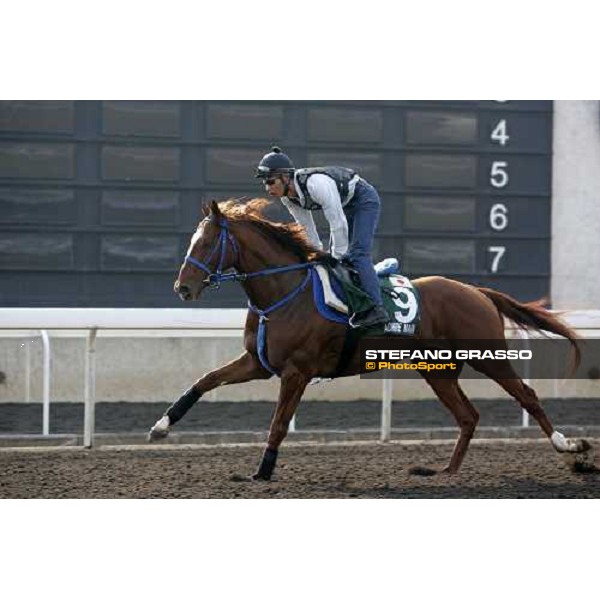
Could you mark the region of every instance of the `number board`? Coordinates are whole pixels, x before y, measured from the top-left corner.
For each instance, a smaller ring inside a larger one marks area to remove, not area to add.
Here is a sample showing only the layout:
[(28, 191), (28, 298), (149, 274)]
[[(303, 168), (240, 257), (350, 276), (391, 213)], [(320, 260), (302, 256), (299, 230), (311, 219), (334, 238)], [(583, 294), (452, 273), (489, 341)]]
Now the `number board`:
[[(274, 143), (285, 149), (297, 167), (333, 165), (351, 166), (378, 188), (382, 201), (382, 212), (374, 243), (374, 258), (399, 257), (403, 273), (411, 278), (438, 274), (505, 291), (523, 301), (538, 298), (549, 293), (552, 101), (76, 101), (0, 101), (0, 303), (6, 306), (183, 306), (171, 289), (191, 235), (201, 217), (201, 202), (244, 196), (265, 196), (265, 189), (253, 175), (258, 162)], [(241, 307), (246, 303), (239, 286), (231, 285), (204, 297), (202, 306)], [(277, 199), (267, 209), (269, 219), (286, 220), (292, 217)], [(329, 239), (328, 226), (319, 213), (315, 214), (324, 243)]]
[[(482, 101), (467, 103), (418, 103), (404, 108), (404, 139), (402, 213), (402, 233), (401, 258), (404, 269), (411, 276), (439, 273), (471, 283), (500, 289), (526, 301), (549, 294), (550, 253), (552, 102)], [(393, 238), (395, 233), (386, 228), (384, 217), (381, 238), (384, 247), (394, 247)]]

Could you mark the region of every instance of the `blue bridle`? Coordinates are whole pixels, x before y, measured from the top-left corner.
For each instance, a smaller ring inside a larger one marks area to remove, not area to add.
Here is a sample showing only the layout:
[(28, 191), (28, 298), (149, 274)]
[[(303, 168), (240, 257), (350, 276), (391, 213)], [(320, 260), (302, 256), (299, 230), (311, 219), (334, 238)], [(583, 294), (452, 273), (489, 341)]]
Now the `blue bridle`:
[[(239, 257), (239, 248), (238, 244), (230, 230), (228, 221), (223, 216), (218, 223), (220, 229), (220, 233), (204, 263), (188, 254), (186, 255), (184, 262), (189, 263), (203, 271), (207, 274), (208, 287), (212, 289), (219, 289), (221, 282), (232, 281), (245, 281), (256, 277), (303, 269), (312, 267), (313, 263), (302, 263), (280, 267), (274, 267), (250, 273), (241, 273), (235, 270), (229, 273), (223, 273), (223, 264), (225, 260), (228, 245), (231, 244), (234, 255), (234, 263)], [(216, 271), (212, 271), (209, 265), (215, 254), (220, 248), (220, 254)]]
[[(222, 270), (228, 246), (230, 243), (234, 254), (234, 262), (239, 256), (239, 248), (237, 242), (229, 229), (229, 224), (223, 216), (218, 223), (221, 231), (204, 263), (187, 254), (184, 261), (198, 268), (207, 274), (208, 287), (212, 289), (219, 289), (221, 283), (227, 281), (244, 281), (257, 277), (299, 270), (307, 268), (307, 274), (300, 284), (289, 293), (272, 305), (264, 309), (260, 309), (248, 301), (248, 306), (250, 310), (259, 316), (259, 325), (257, 335), (257, 346), (258, 356), (262, 366), (272, 374), (278, 374), (269, 364), (266, 355), (266, 327), (267, 315), (282, 307), (293, 299), (305, 289), (309, 282), (314, 264), (310, 262), (271, 268), (249, 273), (241, 273), (235, 270), (229, 273), (223, 273)], [(220, 254), (216, 271), (212, 271), (210, 263), (216, 253), (220, 248)]]
[[(205, 262), (197, 260), (188, 253), (183, 261), (189, 263), (205, 272), (207, 275), (208, 287), (212, 289), (218, 289), (222, 281), (232, 280), (236, 280), (236, 273), (226, 274), (222, 273), (223, 264), (226, 256), (228, 242), (230, 242), (234, 253), (235, 259), (240, 256), (237, 242), (229, 230), (229, 226), (226, 219), (222, 219), (220, 226), (221, 227), (219, 237), (215, 242)], [(220, 248), (220, 255), (216, 272), (212, 271), (209, 265), (214, 255)]]

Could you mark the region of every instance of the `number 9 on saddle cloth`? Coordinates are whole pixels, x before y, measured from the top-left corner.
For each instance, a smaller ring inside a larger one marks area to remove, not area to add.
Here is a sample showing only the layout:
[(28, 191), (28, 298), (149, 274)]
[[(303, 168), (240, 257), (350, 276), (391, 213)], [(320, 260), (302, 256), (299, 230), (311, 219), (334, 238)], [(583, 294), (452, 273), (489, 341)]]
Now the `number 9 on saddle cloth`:
[[(390, 320), (384, 327), (384, 333), (404, 335), (414, 335), (417, 326), (420, 318), (420, 305), (418, 292), (407, 278), (399, 274), (399, 264), (396, 258), (387, 258), (374, 266), (380, 284), (384, 306)], [(324, 303), (338, 312), (342, 312), (349, 315), (369, 310), (373, 305), (370, 296), (360, 288), (360, 282), (357, 271), (344, 261), (339, 262), (327, 264), (330, 276), (328, 281), (323, 280), (328, 277), (323, 268), (318, 270), (322, 285)]]

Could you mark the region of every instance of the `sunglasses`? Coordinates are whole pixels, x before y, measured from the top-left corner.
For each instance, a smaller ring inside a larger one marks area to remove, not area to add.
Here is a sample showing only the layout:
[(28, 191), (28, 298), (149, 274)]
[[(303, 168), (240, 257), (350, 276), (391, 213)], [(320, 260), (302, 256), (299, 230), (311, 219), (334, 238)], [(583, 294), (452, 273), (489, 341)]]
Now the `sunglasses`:
[(271, 178), (269, 179), (265, 179), (264, 181), (265, 185), (266, 185), (270, 186), (275, 184), (277, 182), (278, 178)]

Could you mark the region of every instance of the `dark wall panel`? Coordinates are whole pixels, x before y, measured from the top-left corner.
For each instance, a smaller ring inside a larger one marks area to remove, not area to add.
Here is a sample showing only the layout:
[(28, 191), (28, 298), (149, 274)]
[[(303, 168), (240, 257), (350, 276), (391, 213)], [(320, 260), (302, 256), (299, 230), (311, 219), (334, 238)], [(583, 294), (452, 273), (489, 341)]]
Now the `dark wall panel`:
[(74, 265), (74, 247), (73, 236), (69, 234), (53, 233), (19, 233), (5, 232), (0, 239), (0, 269), (37, 270), (71, 269)]
[(179, 178), (180, 150), (176, 148), (129, 146), (112, 146), (102, 148), (102, 176), (104, 180), (141, 181), (177, 181)]
[(308, 109), (307, 139), (311, 141), (348, 142), (356, 144), (363, 143), (377, 143), (381, 141), (383, 126), (383, 115), (381, 109), (316, 108)]
[(0, 131), (27, 132), (73, 133), (74, 128), (74, 101), (1, 101), (0, 106)]
[(173, 191), (162, 191), (128, 190), (119, 189), (102, 191), (100, 221), (101, 225), (128, 227), (177, 227), (180, 223), (180, 194)]
[(235, 140), (246, 139), (271, 141), (280, 139), (284, 131), (284, 108), (279, 105), (249, 103), (245, 104), (238, 103), (234, 104), (229, 103), (219, 104), (209, 103), (206, 109), (206, 125), (207, 137), (213, 139), (224, 139)]
[(405, 181), (407, 187), (418, 188), (475, 188), (477, 184), (477, 160), (475, 156), (469, 155), (449, 155), (415, 154), (407, 157), (405, 161)]
[[(274, 143), (280, 145), (298, 166), (342, 165), (352, 167), (377, 187), (383, 202), (374, 248), (374, 260), (397, 255), (407, 276), (440, 274), (506, 291), (525, 301), (548, 294), (550, 272), (552, 103), (548, 101), (132, 101), (0, 101), (0, 306), (245, 306), (245, 298), (238, 285), (223, 285), (219, 293), (206, 293), (201, 304), (183, 305), (171, 290), (191, 236), (202, 217), (203, 201), (265, 196), (264, 188), (254, 177), (256, 164)], [(276, 199), (267, 208), (266, 217), (287, 222), (292, 217)], [(330, 236), (321, 214), (315, 218), (325, 243)]]
[(75, 148), (74, 144), (59, 143), (55, 144), (24, 142), (8, 142), (0, 141), (0, 179), (40, 179), (71, 179), (74, 175), (74, 154)]
[(176, 137), (180, 135), (180, 110), (179, 103), (175, 102), (145, 101), (104, 101), (103, 106), (102, 118), (103, 126), (103, 133), (111, 135), (135, 136)]
[(406, 143), (417, 145), (434, 145), (438, 144), (459, 145), (465, 145), (474, 144), (477, 140), (477, 131), (478, 121), (476, 113), (457, 113), (430, 111), (406, 111)]
[(77, 209), (75, 201), (75, 190), (68, 189), (6, 187), (0, 187), (0, 223), (11, 223), (24, 225), (37, 224), (41, 225), (52, 224), (69, 224), (73, 225), (77, 223)]

